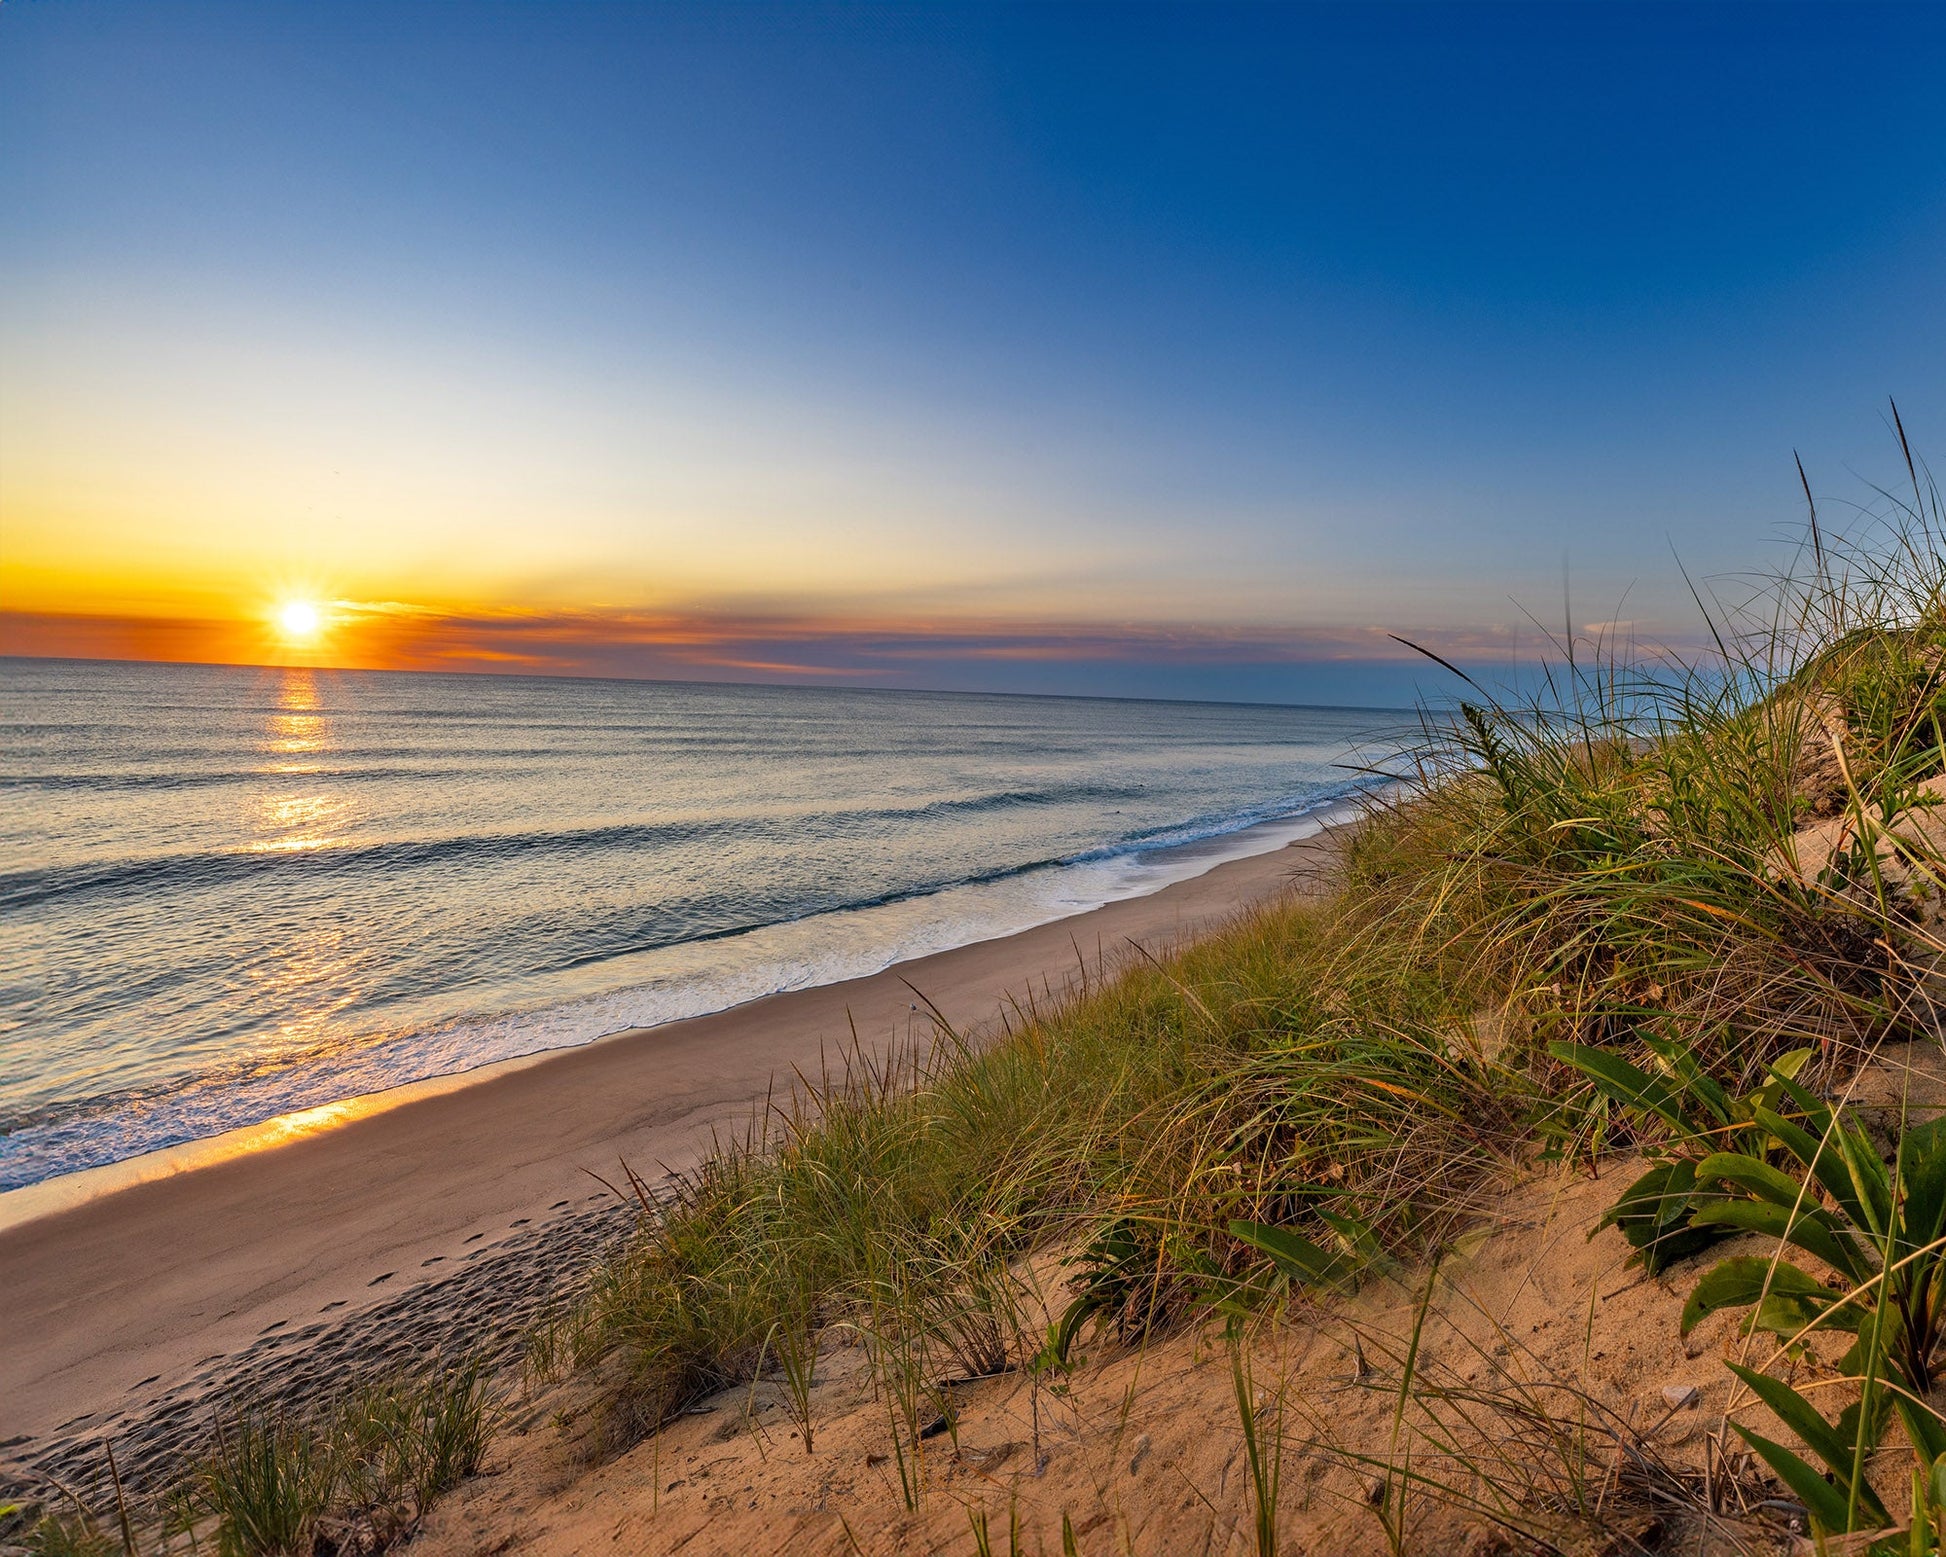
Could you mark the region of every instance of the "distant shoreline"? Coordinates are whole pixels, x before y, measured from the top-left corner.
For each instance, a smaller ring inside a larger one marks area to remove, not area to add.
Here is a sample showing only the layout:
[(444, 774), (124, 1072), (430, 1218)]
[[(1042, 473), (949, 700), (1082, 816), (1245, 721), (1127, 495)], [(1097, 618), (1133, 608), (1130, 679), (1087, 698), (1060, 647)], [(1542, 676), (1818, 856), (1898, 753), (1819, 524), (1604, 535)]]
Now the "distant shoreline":
[(9, 1193), (0, 1249), (11, 1344), (0, 1355), (0, 1438), (94, 1437), (123, 1431), (155, 1400), (286, 1330), (345, 1323), (522, 1227), (589, 1199), (622, 1159), (652, 1176), (696, 1163), (722, 1134), (742, 1129), (771, 1088), (839, 1061), (853, 1034), (877, 1048), (930, 1028), (918, 991), (962, 1031), (991, 1026), (1008, 997), (1065, 987), (1081, 955), (1091, 962), (1132, 940), (1154, 950), (1190, 939), (1289, 889), (1294, 876), (1328, 863), (1359, 802), (1318, 813), (1309, 836), (1220, 863), (1158, 891), (892, 966), (869, 976), (765, 997), (724, 1011), (531, 1056), (321, 1109), (171, 1153), (195, 1160), (165, 1163), (140, 1158)]

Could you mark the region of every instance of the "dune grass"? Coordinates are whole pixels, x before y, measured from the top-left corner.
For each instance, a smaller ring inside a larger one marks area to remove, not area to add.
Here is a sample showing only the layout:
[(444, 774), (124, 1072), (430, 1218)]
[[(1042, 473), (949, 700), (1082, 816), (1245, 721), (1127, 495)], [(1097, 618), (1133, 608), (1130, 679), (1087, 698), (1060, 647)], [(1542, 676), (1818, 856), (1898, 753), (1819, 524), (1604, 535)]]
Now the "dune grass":
[[(930, 1047), (883, 1055), (860, 1048), (690, 1175), (602, 1275), (572, 1331), (577, 1360), (607, 1370), (610, 1441), (628, 1442), (711, 1392), (782, 1363), (807, 1450), (815, 1442), (807, 1379), (831, 1327), (865, 1335), (914, 1453), (926, 1379), (1012, 1367), (1057, 1368), (1090, 1325), (1128, 1338), (1197, 1313), (1250, 1307), (1302, 1270), (1270, 1257), (1249, 1227), (1295, 1228), (1312, 1247), (1357, 1256), (1426, 1253), (1462, 1222), (1482, 1181), (1541, 1152), (1584, 1153), (1654, 1133), (1549, 1055), (1550, 1041), (1610, 1049), (1654, 1063), (1648, 1038), (1679, 1041), (1712, 1077), (1746, 1088), (1786, 1049), (1811, 1048), (1805, 1083), (1830, 1088), (1886, 1036), (1938, 1036), (1934, 989), (1946, 830), (1929, 827), (1946, 765), (1946, 528), (1937, 491), (1908, 454), (1909, 494), (1879, 493), (1844, 537), (1813, 513), (1798, 562), (1728, 608), (1700, 596), (1713, 647), (1691, 660), (1562, 637), (1540, 691), (1520, 701), (1467, 682), (1452, 716), (1428, 717), (1417, 782), (1376, 802), (1318, 896), (1264, 909), (1162, 962), (1127, 954), (978, 1046), (944, 1030)], [(1064, 1252), (1071, 1304), (1051, 1335), (1029, 1330), (1017, 1289), (1025, 1255)]]
[(354, 1554), (383, 1552), (409, 1538), (436, 1498), (479, 1470), (500, 1418), (500, 1394), (478, 1366), (433, 1366), (422, 1371), (365, 1380), (337, 1400), (315, 1403), (310, 1410), (240, 1407), (216, 1422), (209, 1451), (185, 1465), (157, 1508), (132, 1509), (119, 1499), (112, 1516), (87, 1508), (75, 1497), (45, 1510), (24, 1533), (23, 1549), (37, 1557), (136, 1557), (139, 1552), (212, 1551), (219, 1557), (312, 1557), (316, 1553)]
[(1280, 904), (1159, 965), (1139, 960), (977, 1050), (944, 1031), (932, 1045), (879, 1058), (861, 1049), (837, 1077), (805, 1089), (749, 1139), (727, 1147), (685, 1181), (642, 1238), (598, 1278), (578, 1336), (582, 1355), (619, 1359), (618, 1432), (642, 1431), (783, 1352), (814, 1353), (817, 1333), (836, 1322), (862, 1326), (889, 1358), (923, 1352), (927, 1375), (985, 1373), (1040, 1349), (1042, 1336), (1023, 1336), (1015, 1261), (1052, 1243), (1075, 1244), (1087, 1317), (1129, 1335), (1177, 1316), (1250, 1278), (1259, 1260), (1224, 1230), (1231, 1220), (1284, 1222), (1345, 1206), (1392, 1244), (1433, 1237), (1463, 1202), (1468, 1181), (1501, 1160), (1521, 1132), (1517, 1088), (1468, 1029), (1478, 998), (1457, 969), (1442, 979), (1343, 897), (1330, 905)]

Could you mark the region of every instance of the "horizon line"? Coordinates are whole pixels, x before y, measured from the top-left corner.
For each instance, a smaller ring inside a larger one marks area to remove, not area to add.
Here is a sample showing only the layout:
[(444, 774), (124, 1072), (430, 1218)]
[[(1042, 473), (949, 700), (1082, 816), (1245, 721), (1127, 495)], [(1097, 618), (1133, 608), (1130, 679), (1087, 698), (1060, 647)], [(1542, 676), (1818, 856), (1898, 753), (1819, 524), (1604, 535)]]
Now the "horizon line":
[[(448, 676), (479, 680), (541, 680), (686, 687), (965, 698), (990, 697), (1037, 700), (1172, 704), (1414, 714), (1435, 700), (1404, 704), (1285, 701), (1238, 697), (1149, 695), (928, 686), (900, 686), (868, 683), (826, 684), (807, 680), (769, 681), (567, 670), (495, 669), (490, 666), (402, 667), (356, 666), (319, 663), (152, 658), (24, 652), (0, 648), (0, 662), (113, 666), (195, 670), (254, 671), (288, 674), (371, 676)], [(1318, 662), (1389, 667), (1409, 662), (1386, 660)]]

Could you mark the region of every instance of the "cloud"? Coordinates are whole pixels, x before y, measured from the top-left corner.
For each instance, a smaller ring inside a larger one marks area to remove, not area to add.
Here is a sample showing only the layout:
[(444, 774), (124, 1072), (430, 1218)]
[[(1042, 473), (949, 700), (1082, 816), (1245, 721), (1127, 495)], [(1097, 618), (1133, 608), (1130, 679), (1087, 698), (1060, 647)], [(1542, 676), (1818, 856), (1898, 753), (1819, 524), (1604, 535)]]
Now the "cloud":
[[(909, 660), (1100, 662), (1169, 660), (1205, 664), (1393, 660), (1412, 657), (1382, 626), (1349, 629), (1173, 624), (1081, 625), (1000, 619), (840, 619), (782, 614), (573, 611), (404, 614), (393, 611), (382, 622), (393, 664), (432, 654), (442, 657), (495, 655), (572, 670), (636, 659), (707, 669), (747, 670), (782, 675), (824, 675), (893, 668)], [(1444, 654), (1503, 657), (1514, 644), (1511, 630), (1429, 630), (1419, 635)]]
[[(1427, 664), (1383, 625), (1320, 628), (1272, 624), (1238, 626), (1179, 623), (1070, 623), (970, 617), (837, 618), (761, 611), (525, 610), (440, 610), (394, 601), (331, 601), (331, 629), (314, 649), (299, 650), (277, 641), (266, 622), (0, 611), (0, 652), (11, 654), (267, 664), (298, 663), (359, 669), (427, 670), (659, 679), (1046, 688), (1123, 686), (1117, 668), (1149, 667), (1218, 687), (1231, 672), (1257, 687), (1273, 685), (1281, 667), (1390, 666), (1402, 676)], [(1536, 636), (1506, 627), (1450, 628), (1422, 626), (1399, 634), (1457, 664), (1504, 665), (1539, 648)]]

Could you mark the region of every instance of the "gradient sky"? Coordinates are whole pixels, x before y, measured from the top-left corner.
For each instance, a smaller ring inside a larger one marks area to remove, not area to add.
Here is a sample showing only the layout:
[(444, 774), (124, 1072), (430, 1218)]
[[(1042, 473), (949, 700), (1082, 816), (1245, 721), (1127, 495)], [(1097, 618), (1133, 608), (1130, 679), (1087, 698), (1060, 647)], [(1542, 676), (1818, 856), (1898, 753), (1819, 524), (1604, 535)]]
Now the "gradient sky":
[(325, 600), (333, 626), (313, 654), (340, 663), (1332, 701), (1398, 701), (1427, 679), (1393, 654), (1390, 631), (1487, 663), (1561, 616), (1564, 569), (1577, 624), (1622, 617), (1648, 638), (1697, 633), (1671, 547), (1701, 576), (1771, 566), (1801, 513), (1792, 449), (1835, 505), (1896, 468), (1888, 395), (1924, 451), (1946, 439), (1946, 5), (903, 6), (26, 3), (0, 6), (0, 651), (178, 658), (278, 658), (265, 615), (295, 595)]

